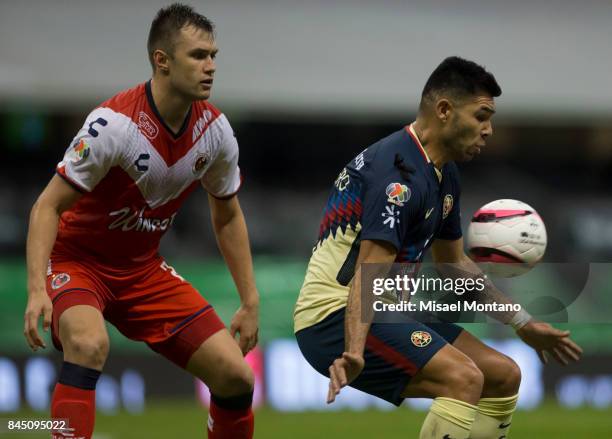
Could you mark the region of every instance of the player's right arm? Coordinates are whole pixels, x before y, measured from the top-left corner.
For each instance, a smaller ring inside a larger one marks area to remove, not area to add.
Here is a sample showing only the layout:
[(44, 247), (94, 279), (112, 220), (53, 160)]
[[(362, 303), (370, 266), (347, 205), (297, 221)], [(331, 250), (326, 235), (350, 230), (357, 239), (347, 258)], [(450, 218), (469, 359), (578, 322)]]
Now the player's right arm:
[(108, 108), (98, 107), (91, 112), (66, 151), (62, 160), (56, 168), (56, 174), (38, 198), (31, 211), (27, 243), (28, 301), (25, 314), (24, 334), (30, 347), (34, 350), (45, 345), (37, 330), (39, 317), (43, 315), (43, 329), (48, 331), (51, 321), (52, 304), (46, 293), (46, 274), (48, 261), (57, 235), (60, 215), (77, 201), (82, 193), (91, 192), (113, 166), (119, 163), (121, 148), (127, 149), (136, 130), (129, 118)]
[(369, 240), (363, 240), (360, 245), (360, 250), (356, 266), (356, 270), (348, 296), (345, 318), (345, 351), (340, 358), (336, 359), (329, 368), (330, 380), (327, 402), (332, 403), (342, 387), (346, 386), (360, 374), (364, 366), (364, 351), (366, 338), (371, 324), (372, 313), (366, 313), (370, 317), (362, 321), (362, 306), (361, 281), (361, 263), (391, 264), (395, 260), (397, 251), (389, 242)]
[(57, 234), (60, 215), (74, 204), (82, 194), (57, 175), (55, 175), (36, 201), (31, 210), (27, 240), (27, 254), (28, 300), (24, 318), (24, 335), (29, 346), (35, 351), (40, 347), (44, 348), (46, 346), (38, 331), (38, 322), (41, 315), (43, 316), (43, 329), (47, 331), (51, 323), (52, 305), (46, 290), (46, 272), (49, 259)]

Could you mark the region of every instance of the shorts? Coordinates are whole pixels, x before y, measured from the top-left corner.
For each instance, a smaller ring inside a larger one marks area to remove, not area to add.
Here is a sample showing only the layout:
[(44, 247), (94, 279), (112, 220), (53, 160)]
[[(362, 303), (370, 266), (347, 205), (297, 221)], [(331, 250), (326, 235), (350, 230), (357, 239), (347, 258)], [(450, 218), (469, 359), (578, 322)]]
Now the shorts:
[(193, 286), (181, 277), (159, 257), (142, 265), (127, 269), (105, 268), (86, 261), (76, 261), (61, 257), (53, 257), (49, 264), (47, 275), (47, 291), (53, 303), (52, 328), (53, 343), (57, 349), (62, 350), (59, 334), (59, 318), (65, 310), (75, 305), (90, 305), (100, 310), (106, 320), (112, 324), (129, 339), (146, 342), (151, 348), (184, 369), (192, 355), (207, 338), (225, 327), (212, 307)]
[[(459, 326), (452, 323), (436, 323), (426, 324), (415, 321), (403, 323), (373, 323), (367, 336), (364, 354), (365, 365), (363, 371), (349, 386), (383, 399), (397, 406), (401, 405), (404, 399), (401, 394), (412, 377), (447, 343), (452, 344), (463, 329)], [(329, 377), (328, 369), (336, 359), (340, 357), (345, 350), (344, 330), (345, 308), (334, 312), (318, 323), (296, 333), (297, 342), (306, 360), (320, 373)]]

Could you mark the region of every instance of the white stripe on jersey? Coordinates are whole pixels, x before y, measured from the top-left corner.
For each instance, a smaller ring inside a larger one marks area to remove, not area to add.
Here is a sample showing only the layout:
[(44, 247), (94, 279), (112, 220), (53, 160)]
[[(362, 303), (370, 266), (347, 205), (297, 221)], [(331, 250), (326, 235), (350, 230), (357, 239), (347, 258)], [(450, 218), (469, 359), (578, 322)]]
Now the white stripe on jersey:
[[(176, 198), (195, 181), (202, 179), (207, 189), (216, 196), (223, 196), (235, 192), (240, 184), (240, 176), (237, 164), (238, 154), (238, 146), (227, 118), (222, 114), (209, 125), (204, 133), (192, 147), (173, 166), (168, 166), (165, 161), (147, 137), (141, 133), (137, 125), (127, 116), (107, 108), (98, 108), (90, 113), (84, 125), (75, 138), (59, 166), (65, 166), (66, 176), (90, 192), (105, 177), (111, 167), (120, 166), (135, 182), (150, 208), (157, 208)], [(87, 144), (87, 153), (83, 159), (75, 155), (73, 148), (82, 138)], [(95, 123), (102, 118), (106, 122), (105, 126), (103, 121)]]

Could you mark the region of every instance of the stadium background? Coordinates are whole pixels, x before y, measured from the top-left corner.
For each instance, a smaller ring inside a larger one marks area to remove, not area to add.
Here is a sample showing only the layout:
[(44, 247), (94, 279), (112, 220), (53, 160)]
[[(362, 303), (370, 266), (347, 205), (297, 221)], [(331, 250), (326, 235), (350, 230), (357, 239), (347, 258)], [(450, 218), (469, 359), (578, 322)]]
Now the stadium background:
[[(238, 136), (245, 184), (239, 195), (249, 226), (261, 299), (261, 349), (250, 359), (259, 375), (257, 437), (414, 437), (423, 415), (421, 402), (397, 410), (354, 392), (345, 392), (333, 407), (323, 405), (326, 384), (298, 356), (292, 337), (292, 309), (317, 232), (321, 211), (331, 184), (345, 163), (370, 143), (413, 120), (420, 92), (429, 73), (444, 57), (456, 54), (482, 63), (496, 75), (504, 92), (498, 103), (494, 136), (484, 154), (472, 163), (461, 165), (463, 185), (462, 212), (466, 218), (480, 205), (497, 198), (518, 198), (539, 209), (549, 232), (548, 262), (608, 263), (612, 258), (612, 202), (608, 193), (612, 179), (612, 88), (610, 84), (612, 3), (593, 0), (517, 2), (466, 0), (459, 5), (449, 0), (428, 3), (391, 0), (377, 2), (240, 0), (199, 2), (194, 6), (215, 21), (220, 51), (212, 101), (227, 114)], [(24, 246), (30, 207), (89, 110), (107, 97), (150, 77), (145, 45), (148, 26), (161, 1), (0, 1), (0, 150), (2, 154), (0, 187), (0, 418), (44, 417), (61, 356), (50, 350), (32, 356), (21, 335), (25, 293)], [(600, 318), (595, 325), (584, 319), (569, 326), (586, 351), (583, 363), (564, 368), (552, 364), (542, 370), (530, 351), (520, 347), (506, 327), (476, 323), (469, 328), (514, 356), (523, 366), (522, 404), (511, 437), (609, 437), (612, 430), (612, 326)], [(98, 390), (98, 438), (203, 436), (205, 417), (194, 401), (205, 400), (205, 393), (187, 376), (111, 328), (111, 354)], [(162, 252), (179, 273), (194, 283), (213, 303), (227, 324), (238, 303), (228, 273), (220, 260), (209, 223), (205, 193), (194, 193), (163, 242)], [(602, 285), (600, 298), (604, 313), (612, 308), (609, 285)], [(556, 279), (546, 278), (541, 288), (557, 288)]]

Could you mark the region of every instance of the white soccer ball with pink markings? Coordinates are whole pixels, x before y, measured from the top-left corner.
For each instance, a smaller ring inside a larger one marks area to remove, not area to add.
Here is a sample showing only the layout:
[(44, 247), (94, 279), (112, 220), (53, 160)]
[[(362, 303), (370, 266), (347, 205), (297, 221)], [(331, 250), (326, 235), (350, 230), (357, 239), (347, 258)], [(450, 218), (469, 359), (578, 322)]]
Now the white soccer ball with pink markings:
[(539, 214), (529, 205), (520, 201), (511, 199), (501, 199), (489, 203), (481, 207), (472, 217), (466, 238), (468, 253), (473, 260), (481, 265), (484, 271), (491, 274), (506, 277), (513, 277), (527, 272), (541, 260), (545, 252), (547, 244), (546, 228)]

